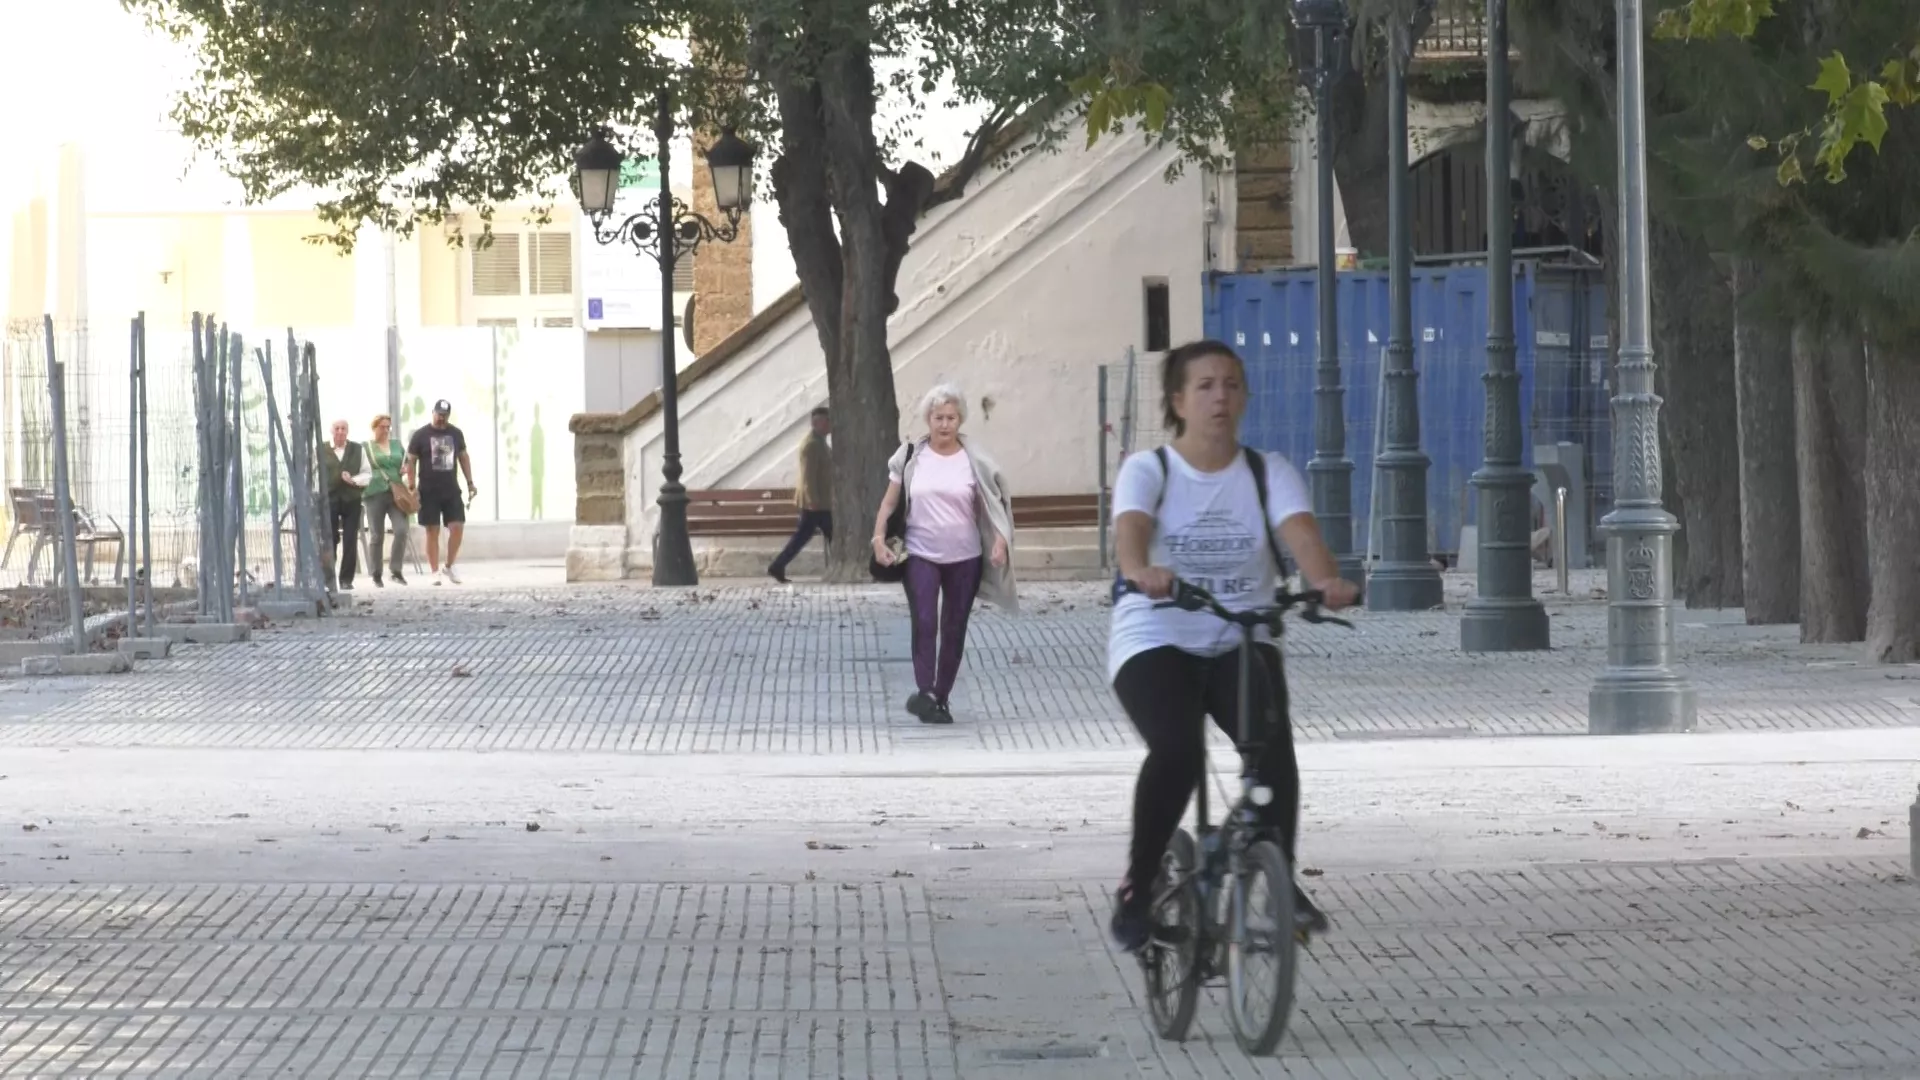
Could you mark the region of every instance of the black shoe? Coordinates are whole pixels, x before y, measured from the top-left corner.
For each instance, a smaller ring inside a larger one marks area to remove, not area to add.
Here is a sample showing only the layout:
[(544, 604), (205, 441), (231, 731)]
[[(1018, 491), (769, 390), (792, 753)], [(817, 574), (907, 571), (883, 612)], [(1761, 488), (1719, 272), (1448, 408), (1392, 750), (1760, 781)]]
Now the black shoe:
[(949, 725), (953, 723), (954, 719), (948, 703), (944, 701), (937, 701), (933, 705), (929, 715), (922, 718), (925, 723)]
[(927, 723), (935, 722), (930, 719), (935, 707), (934, 698), (923, 692), (916, 692), (907, 699), (905, 707), (909, 714)]
[(784, 568), (776, 566), (770, 566), (768, 570), (768, 575), (777, 582), (783, 585), (787, 585), (792, 584), (785, 575)]
[(1294, 899), (1294, 931), (1297, 937), (1304, 938), (1308, 936), (1323, 934), (1330, 930), (1330, 922), (1326, 916), (1296, 883), (1293, 887)]
[(402, 573), (395, 572), (392, 576), (394, 583), (401, 586), (407, 586), (408, 582)]
[(374, 576), (372, 579), (373, 583), (376, 588), (384, 588), (384, 582), (380, 576)]
[(1151, 898), (1142, 896), (1128, 884), (1123, 884), (1116, 893), (1114, 910), (1110, 923), (1110, 932), (1115, 944), (1125, 953), (1136, 953), (1152, 941), (1154, 926), (1151, 911)]

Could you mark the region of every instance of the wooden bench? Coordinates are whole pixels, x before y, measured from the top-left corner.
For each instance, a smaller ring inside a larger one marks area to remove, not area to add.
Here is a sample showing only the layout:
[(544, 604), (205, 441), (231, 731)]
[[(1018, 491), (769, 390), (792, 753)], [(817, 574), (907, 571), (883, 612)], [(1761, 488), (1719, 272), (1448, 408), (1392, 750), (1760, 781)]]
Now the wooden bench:
[[(798, 513), (793, 504), (793, 489), (712, 489), (688, 491), (688, 527), (690, 536), (789, 536), (798, 525)], [(1098, 524), (1099, 498), (1098, 494), (1015, 496), (1012, 501), (1016, 529), (1092, 527)]]

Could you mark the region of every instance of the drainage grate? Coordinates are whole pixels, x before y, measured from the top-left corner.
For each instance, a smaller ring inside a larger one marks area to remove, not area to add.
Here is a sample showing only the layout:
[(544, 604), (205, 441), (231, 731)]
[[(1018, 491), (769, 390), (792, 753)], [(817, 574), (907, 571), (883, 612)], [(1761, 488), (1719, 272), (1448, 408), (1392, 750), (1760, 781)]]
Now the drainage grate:
[(1376, 741), (1469, 738), (1477, 736), (1477, 732), (1470, 726), (1425, 728), (1408, 730), (1338, 730), (1333, 733), (1337, 741)]
[(1053, 1045), (1041, 1047), (1006, 1048), (988, 1051), (986, 1055), (990, 1060), (1011, 1062), (1024, 1061), (1080, 1060), (1100, 1058), (1106, 1055), (1105, 1047), (1101, 1045)]

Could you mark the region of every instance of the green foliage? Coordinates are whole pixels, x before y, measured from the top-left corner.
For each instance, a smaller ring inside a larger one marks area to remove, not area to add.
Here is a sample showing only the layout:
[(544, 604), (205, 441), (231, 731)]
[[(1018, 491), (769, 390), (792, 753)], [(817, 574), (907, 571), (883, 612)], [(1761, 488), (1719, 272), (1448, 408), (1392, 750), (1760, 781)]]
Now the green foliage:
[(1655, 36), (1671, 39), (1710, 38), (1722, 35), (1744, 38), (1753, 36), (1762, 20), (1775, 14), (1772, 0), (1691, 0), (1686, 4), (1663, 11), (1655, 21)]
[[(1891, 57), (1884, 58), (1875, 76), (1856, 77), (1843, 53), (1833, 50), (1818, 60), (1818, 75), (1807, 88), (1822, 93), (1826, 99), (1823, 116), (1814, 124), (1775, 138), (1754, 134), (1747, 143), (1756, 150), (1775, 149), (1779, 159), (1775, 177), (1783, 186), (1805, 181), (1807, 164), (1824, 170), (1827, 182), (1837, 184), (1847, 179), (1846, 161), (1856, 148), (1864, 144), (1878, 154), (1889, 124), (1885, 110), (1889, 104), (1908, 108), (1920, 98), (1920, 19), (1914, 19)], [(1658, 38), (1679, 40), (1710, 39), (1721, 36), (1751, 40), (1775, 11), (1773, 0), (1691, 0), (1660, 14), (1654, 31)]]

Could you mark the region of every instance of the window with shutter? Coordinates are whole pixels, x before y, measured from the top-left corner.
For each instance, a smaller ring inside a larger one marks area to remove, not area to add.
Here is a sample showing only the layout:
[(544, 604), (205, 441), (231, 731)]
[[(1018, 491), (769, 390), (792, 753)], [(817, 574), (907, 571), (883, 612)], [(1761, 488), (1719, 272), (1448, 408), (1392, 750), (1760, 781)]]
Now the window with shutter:
[(675, 292), (691, 292), (695, 291), (694, 276), (694, 258), (692, 252), (684, 252), (676, 259), (674, 268), (673, 287)]
[(476, 321), (475, 325), (480, 328), (513, 329), (518, 327), (518, 320), (514, 318), (481, 318)]
[(532, 235), (532, 246), (530, 262), (531, 295), (569, 295), (572, 291), (572, 235), (564, 232), (539, 232)]
[(575, 325), (573, 317), (567, 316), (558, 316), (556, 317), (546, 317), (541, 320), (541, 326), (545, 328), (571, 328)]
[(475, 246), (471, 248), (472, 294), (477, 297), (521, 296), (521, 236), (517, 233), (495, 233), (489, 246), (483, 247)]

